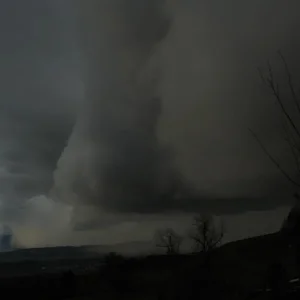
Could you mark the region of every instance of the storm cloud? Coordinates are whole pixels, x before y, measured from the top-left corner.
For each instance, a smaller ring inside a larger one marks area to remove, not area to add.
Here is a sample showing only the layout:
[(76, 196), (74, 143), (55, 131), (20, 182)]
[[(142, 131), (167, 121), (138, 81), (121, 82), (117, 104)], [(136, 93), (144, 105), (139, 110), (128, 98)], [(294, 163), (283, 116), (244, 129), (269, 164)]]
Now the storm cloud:
[[(197, 211), (208, 210), (216, 214), (237, 214), (255, 210), (266, 211), (290, 204), (294, 190), (267, 158), (248, 132), (249, 126), (260, 135), (269, 149), (289, 167), (288, 149), (282, 141), (280, 113), (271, 96), (262, 86), (256, 69), (270, 59), (274, 65), (277, 78), (284, 83), (285, 74), (276, 54), (278, 48), (284, 53), (291, 68), (295, 82), (299, 82), (299, 4), (297, 0), (213, 1), (178, 0), (154, 1), (123, 0), (58, 1), (11, 0), (1, 2), (0, 17), (1, 43), (0, 98), (0, 135), (1, 217), (3, 222), (21, 224), (37, 215), (39, 198), (53, 220), (61, 208), (65, 213), (65, 219), (69, 220), (71, 207), (74, 214), (75, 228), (106, 227), (132, 218), (138, 222), (148, 214), (156, 221), (154, 214), (185, 213), (189, 215)], [(68, 224), (57, 222), (69, 232)], [(32, 202), (29, 198), (43, 194), (48, 197), (39, 196)], [(41, 220), (36, 217), (36, 223), (32, 222), (37, 227)], [(39, 239), (43, 233), (35, 233)]]
[[(157, 126), (161, 111), (162, 100), (159, 89), (161, 74), (160, 48), (167, 36), (172, 23), (164, 1), (91, 1), (87, 3), (79, 2), (83, 23), (78, 26), (81, 32), (82, 43), (86, 57), (85, 101), (83, 105), (83, 112), (73, 134), (67, 147), (58, 164), (55, 188), (68, 189), (74, 192), (80, 202), (85, 204), (89, 203), (110, 210), (133, 212), (149, 211), (153, 207), (157, 207), (156, 201), (164, 202), (162, 195), (166, 194), (174, 185), (175, 178), (169, 162), (170, 156), (167, 150), (157, 140)], [(71, 163), (67, 160), (78, 148), (78, 139), (83, 138), (87, 151), (84, 156)], [(68, 187), (59, 187), (72, 177)], [(70, 194), (64, 197), (70, 200), (72, 195)], [(77, 170), (70, 170), (77, 166)], [(82, 133), (77, 135), (77, 130)]]
[[(94, 205), (101, 209), (119, 212), (195, 211), (210, 207), (216, 211), (235, 212), (251, 209), (270, 209), (282, 204), (290, 203), (289, 187), (249, 134), (247, 128), (252, 127), (259, 132), (275, 154), (286, 161), (286, 147), (282, 142), (280, 133), (281, 123), (280, 114), (272, 99), (260, 84), (256, 68), (264, 63), (271, 57), (276, 61), (276, 52), (279, 48), (286, 54), (293, 70), (298, 61), (296, 54), (298, 36), (296, 32), (298, 21), (297, 2), (267, 1), (262, 4), (258, 2), (232, 1), (231, 5), (226, 6), (218, 1), (201, 2), (187, 1), (111, 1), (79, 1), (80, 15), (78, 26), (85, 56), (85, 97), (83, 108), (68, 145), (59, 161), (55, 189), (61, 193), (58, 197), (79, 204)], [(284, 80), (283, 69), (278, 68), (279, 78)], [(268, 17), (270, 5), (272, 9), (272, 18)]]
[(65, 88), (72, 82), (72, 85), (76, 79), (70, 79), (72, 73), (69, 69), (75, 67), (73, 61), (66, 52), (70, 45), (65, 39), (65, 31), (60, 29), (64, 24), (62, 15), (56, 11), (54, 6), (39, 1), (3, 1), (1, 5), (0, 21), (1, 39), (0, 55), (1, 59), (0, 82), (1, 98), (0, 102), (1, 144), (0, 156), (1, 168), (1, 194), (4, 202), (21, 201), (50, 189), (52, 185), (52, 174), (58, 159), (72, 129), (75, 116), (76, 94)]

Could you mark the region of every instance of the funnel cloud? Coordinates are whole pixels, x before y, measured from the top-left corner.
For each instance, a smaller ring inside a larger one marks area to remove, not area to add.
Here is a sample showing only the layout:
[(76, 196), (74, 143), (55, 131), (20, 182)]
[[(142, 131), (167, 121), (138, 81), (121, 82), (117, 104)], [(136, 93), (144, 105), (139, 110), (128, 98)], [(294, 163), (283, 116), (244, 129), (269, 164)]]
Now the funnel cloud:
[[(288, 100), (285, 71), (276, 55), (277, 50), (281, 50), (290, 66), (294, 82), (299, 82), (299, 0), (253, 0), (207, 1), (185, 0), (64, 0), (5, 0), (0, 3), (1, 53), (0, 88), (1, 141), (0, 152), (0, 224), (9, 225), (18, 243), (25, 246), (68, 243), (75, 244), (103, 241), (115, 242), (126, 239), (150, 237), (154, 230), (169, 221), (173, 228), (183, 228), (195, 212), (204, 211), (227, 216), (232, 224), (233, 236), (240, 237), (257, 233), (264, 227), (264, 232), (270, 232), (278, 226), (292, 200), (294, 190), (271, 163), (248, 132), (248, 127), (252, 128), (261, 138), (266, 146), (288, 169), (292, 170), (289, 151), (282, 138), (282, 125), (279, 111), (272, 96), (262, 87), (257, 71), (269, 58)], [(262, 226), (255, 221), (258, 215), (261, 221)]]
[[(176, 173), (171, 162), (171, 152), (158, 139), (157, 130), (158, 122), (162, 112), (162, 103), (160, 87), (162, 76), (161, 48), (171, 29), (172, 21), (167, 1), (91, 1), (87, 3), (79, 2), (81, 23), (79, 29), (85, 57), (85, 101), (80, 116), (68, 145), (58, 163), (58, 168), (55, 175), (55, 191), (58, 197), (72, 198), (71, 194), (63, 196), (59, 194), (60, 190), (71, 191), (80, 202), (97, 206), (107, 210), (123, 212), (150, 212), (158, 209), (159, 205), (164, 207), (165, 196), (174, 186)], [(69, 162), (69, 158), (78, 148), (78, 139), (83, 138), (86, 150), (84, 157), (73, 157), (76, 161)]]
[[(251, 125), (266, 136), (266, 143), (286, 161), (286, 147), (280, 143), (281, 136), (270, 132), (278, 132), (281, 125), (278, 110), (259, 84), (256, 67), (262, 64), (280, 48), (288, 54), (293, 51), (297, 18), (292, 14), (291, 7), (298, 7), (292, 0), (288, 9), (279, 1), (273, 4), (275, 20), (265, 25), (270, 2), (262, 4), (233, 1), (233, 12), (216, 1), (209, 3), (199, 3), (195, 1), (101, 1), (77, 2), (79, 38), (82, 51), (85, 93), (80, 113), (68, 144), (58, 162), (53, 192), (58, 198), (78, 206), (91, 206), (109, 212), (150, 213), (169, 211), (183, 211), (190, 212), (208, 209), (220, 214), (248, 210), (266, 210), (290, 203), (281, 199), (289, 188), (252, 139), (247, 130)], [(297, 57), (290, 56), (292, 65), (297, 64)], [(284, 78), (282, 70), (278, 69), (279, 78)], [(281, 23), (281, 32), (277, 31), (277, 22)]]

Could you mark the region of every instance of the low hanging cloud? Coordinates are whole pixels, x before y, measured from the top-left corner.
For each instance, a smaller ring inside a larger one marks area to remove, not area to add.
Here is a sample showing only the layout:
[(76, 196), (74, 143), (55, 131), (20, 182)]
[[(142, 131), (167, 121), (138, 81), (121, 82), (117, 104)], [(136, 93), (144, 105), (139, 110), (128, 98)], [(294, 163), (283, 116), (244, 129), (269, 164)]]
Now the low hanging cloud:
[[(279, 48), (286, 55), (296, 82), (299, 63), (298, 1), (290, 0), (245, 1), (233, 0), (225, 4), (221, 0), (201, 2), (193, 0), (155, 1), (89, 0), (67, 1), (15, 0), (1, 2), (0, 21), (2, 33), (1, 62), (0, 139), (1, 217), (3, 222), (21, 223), (17, 220), (29, 220), (26, 235), (33, 245), (38, 239), (44, 239), (41, 232), (28, 236), (40, 224), (38, 202), (55, 207), (48, 210), (49, 222), (61, 207), (72, 207), (73, 216), (70, 220), (68, 211), (64, 218), (76, 229), (94, 227), (106, 228), (120, 222), (127, 222), (128, 218), (141, 222), (141, 213), (155, 218), (152, 214), (187, 213), (208, 210), (218, 214), (236, 214), (250, 210), (266, 210), (290, 203), (290, 187), (285, 183), (277, 169), (271, 164), (248, 133), (247, 128), (251, 127), (263, 137), (267, 146), (280, 158), (288, 162), (286, 150), (278, 133), (281, 126), (278, 110), (269, 94), (261, 87), (256, 67), (264, 64), (269, 57), (275, 62), (277, 78), (284, 81), (284, 70), (277, 62), (276, 52)], [(55, 225), (50, 231), (47, 221), (41, 228), (54, 240)], [(59, 220), (60, 226), (68, 231), (70, 226)], [(30, 204), (32, 196), (43, 195)], [(24, 203), (30, 205), (22, 211)]]
[(80, 1), (79, 6), (83, 22), (79, 24), (86, 62), (85, 100), (83, 104), (83, 111), (78, 120), (68, 144), (58, 163), (58, 168), (55, 174), (55, 183), (53, 192), (57, 197), (72, 201), (74, 197), (84, 205), (90, 204), (108, 210), (126, 212), (145, 212), (169, 199), (162, 197), (173, 188), (176, 179), (176, 172), (173, 168), (168, 149), (157, 140), (157, 125), (161, 112), (162, 99), (160, 93), (161, 70), (160, 49), (169, 32), (172, 22), (168, 12), (167, 1), (133, 1), (91, 1), (87, 3)]
[[(0, 89), (1, 93), (0, 108), (0, 166), (1, 194), (4, 205), (13, 206), (17, 203), (21, 203), (31, 197), (48, 191), (53, 184), (53, 171), (70, 134), (75, 120), (77, 104), (82, 92), (79, 78), (74, 61), (77, 55), (76, 51), (69, 52), (72, 43), (70, 38), (71, 34), (69, 28), (67, 37), (65, 30), (58, 30), (62, 27), (71, 28), (64, 20), (66, 14), (56, 10), (44, 1), (37, 1), (31, 0), (27, 2), (16, 0), (14, 1), (3, 1), (0, 5), (1, 48), (0, 53), (1, 66), (0, 75)], [(72, 91), (67, 87), (72, 85)], [(73, 84), (77, 81), (77, 85)]]
[[(82, 93), (82, 89), (76, 59), (78, 55), (73, 37), (74, 33), (69, 19), (67, 19), (69, 6), (59, 5), (60, 1), (40, 1), (30, 0), (26, 2), (16, 0), (12, 1), (2, 1), (0, 5), (0, 22), (1, 40), (0, 59), (1, 63), (0, 78), (0, 178), (1, 183), (0, 194), (0, 224), (9, 224), (13, 231), (18, 245), (26, 246), (45, 245), (47, 241), (58, 242), (58, 236), (62, 229), (54, 224), (64, 225), (56, 219), (60, 214), (60, 204), (53, 204), (53, 208), (42, 212), (41, 207), (49, 204), (46, 196), (35, 196), (47, 194), (53, 184), (53, 174), (58, 160), (70, 134), (76, 117), (77, 105)], [(42, 223), (41, 214), (46, 221)]]
[(72, 231), (71, 225), (72, 211), (72, 207), (54, 201), (44, 195), (40, 195), (29, 199), (30, 200), (23, 201), (22, 205), (9, 206), (1, 201), (0, 214), (1, 224), (4, 224), (12, 229), (13, 241), (15, 247), (33, 247), (51, 245), (57, 245), (64, 244), (68, 236)]
[[(97, 209), (100, 217), (102, 211), (148, 213), (175, 211), (190, 211), (212, 210), (218, 213), (238, 212), (250, 209), (266, 210), (291, 201), (291, 197), (283, 196), (289, 188), (276, 169), (267, 159), (246, 130), (252, 126), (266, 136), (281, 126), (278, 109), (273, 105), (272, 99), (260, 86), (256, 67), (262, 64), (279, 49), (283, 49), (292, 65), (298, 62), (297, 56), (291, 54), (295, 50), (297, 14), (293, 14), (298, 4), (290, 0), (288, 6), (280, 1), (272, 2), (272, 14), (275, 20), (269, 20), (270, 1), (249, 3), (234, 1), (227, 8), (219, 1), (200, 3), (196, 1), (115, 1), (78, 1), (80, 15), (78, 24), (85, 63), (85, 96), (80, 114), (68, 144), (58, 163), (53, 192), (57, 198), (79, 206), (89, 205)], [(274, 134), (266, 138), (266, 143), (281, 157), (285, 158), (286, 147), (281, 144), (281, 136)], [(279, 78), (284, 78), (283, 69), (278, 69)]]

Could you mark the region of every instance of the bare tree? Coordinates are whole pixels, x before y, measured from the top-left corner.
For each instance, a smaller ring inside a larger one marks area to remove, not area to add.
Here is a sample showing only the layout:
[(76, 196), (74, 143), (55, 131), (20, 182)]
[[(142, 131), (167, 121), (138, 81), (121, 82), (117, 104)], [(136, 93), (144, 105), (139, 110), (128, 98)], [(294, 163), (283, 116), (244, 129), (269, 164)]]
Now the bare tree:
[[(267, 156), (283, 175), (286, 179), (296, 187), (300, 187), (300, 128), (299, 124), (300, 116), (300, 98), (299, 94), (300, 90), (297, 93), (287, 61), (280, 51), (277, 52), (285, 70), (286, 78), (286, 83), (288, 90), (288, 94), (283, 94), (283, 88), (276, 79), (273, 69), (270, 63), (268, 61), (266, 71), (264, 72), (260, 69), (258, 69), (262, 82), (272, 94), (278, 104), (283, 120), (283, 126), (284, 134), (283, 139), (289, 146), (291, 155), (294, 161), (295, 168), (295, 172), (285, 169), (282, 165), (267, 148), (255, 132), (251, 128), (249, 130), (264, 152)], [(294, 109), (289, 109), (290, 104), (294, 105)]]
[[(271, 93), (278, 104), (283, 120), (283, 130), (284, 134), (283, 139), (287, 144), (290, 150), (290, 156), (293, 160), (294, 170), (290, 170), (284, 167), (281, 162), (277, 159), (273, 155), (254, 131), (250, 129), (250, 131), (264, 152), (286, 179), (296, 188), (300, 188), (300, 88), (295, 86), (289, 66), (285, 58), (279, 50), (278, 54), (284, 68), (286, 81), (285, 85), (277, 81), (271, 64), (268, 61), (266, 71), (258, 70), (263, 83)], [(300, 275), (300, 242), (299, 238), (300, 228), (300, 222), (298, 218), (294, 218), (293, 208), (285, 222), (281, 231), (284, 237), (284, 241), (293, 246), (296, 252), (297, 267)], [(296, 192), (294, 196), (299, 199), (299, 197)]]
[(216, 248), (221, 242), (224, 236), (224, 227), (223, 222), (218, 228), (214, 222), (213, 216), (208, 214), (204, 214), (194, 217), (193, 229), (191, 230), (190, 237), (193, 241), (193, 248), (194, 252), (207, 253)]
[(180, 248), (182, 241), (182, 237), (178, 234), (172, 229), (170, 228), (166, 228), (168, 229), (161, 229), (156, 232), (154, 237), (155, 241), (156, 247), (163, 248), (165, 249), (167, 255), (168, 254), (178, 254), (180, 250)]

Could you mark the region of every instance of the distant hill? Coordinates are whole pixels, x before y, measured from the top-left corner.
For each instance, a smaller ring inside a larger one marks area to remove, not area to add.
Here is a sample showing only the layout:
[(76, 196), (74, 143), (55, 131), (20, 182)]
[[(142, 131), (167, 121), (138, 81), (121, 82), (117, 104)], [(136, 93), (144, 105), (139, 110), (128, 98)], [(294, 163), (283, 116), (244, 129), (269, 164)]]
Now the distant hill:
[[(282, 236), (280, 232), (254, 237), (229, 243), (219, 248), (217, 252), (218, 259), (216, 263), (223, 264), (224, 273), (230, 270), (230, 276), (235, 278), (235, 282), (251, 282), (251, 284), (261, 284), (265, 280), (268, 269), (273, 262), (279, 262), (284, 265), (290, 278), (294, 278), (296, 275), (295, 264), (293, 252), (283, 243)], [(226, 277), (226, 273), (222, 274)]]
[[(122, 243), (111, 245), (96, 245), (74, 246), (63, 246), (51, 247), (35, 248), (17, 249), (13, 251), (0, 253), (0, 262), (34, 260), (72, 259), (97, 258), (111, 252), (116, 252), (125, 255), (140, 255), (155, 254), (161, 252), (161, 248), (156, 250), (152, 242), (135, 241), (135, 242)], [(269, 259), (277, 253), (279, 252), (279, 234), (277, 233), (244, 239), (228, 243), (220, 247), (218, 251), (224, 255), (229, 256), (233, 256), (236, 258), (240, 256), (258, 259), (265, 259), (264, 255), (267, 255)]]
[[(162, 274), (162, 269), (169, 269), (170, 267), (177, 271), (176, 276), (185, 276), (190, 273), (199, 272), (199, 258), (201, 261), (201, 256), (185, 254), (180, 256), (168, 257), (161, 255), (149, 255), (155, 254), (155, 250), (151, 242), (131, 242), (113, 245), (86, 246), (74, 247), (69, 246), (61, 247), (38, 248), (30, 249), (21, 249), (9, 252), (0, 253), (0, 277), (6, 277), (44, 273), (61, 272), (64, 270), (72, 269), (76, 272), (88, 272), (100, 266), (105, 255), (111, 252), (115, 252), (130, 256), (141, 256), (140, 262), (143, 266), (142, 268), (147, 276), (153, 273), (154, 278), (158, 274)], [(246, 288), (249, 283), (252, 286), (260, 286), (264, 281), (269, 266), (274, 262), (280, 260), (285, 264), (288, 270), (290, 278), (293, 278), (295, 273), (293, 258), (291, 253), (284, 251), (287, 249), (283, 247), (280, 233), (275, 233), (227, 243), (216, 250), (213, 261), (220, 281), (228, 280)], [(141, 258), (146, 255), (148, 258)]]
[(102, 245), (80, 246), (65, 246), (49, 247), (39, 248), (17, 249), (13, 251), (5, 252), (0, 253), (0, 263), (7, 262), (30, 261), (35, 261), (42, 260), (40, 261), (51, 260), (64, 260), (85, 259), (100, 258), (104, 255), (110, 252), (116, 252), (121, 253), (124, 255), (150, 254), (153, 247), (151, 242), (132, 242), (128, 243), (123, 243), (112, 245)]

